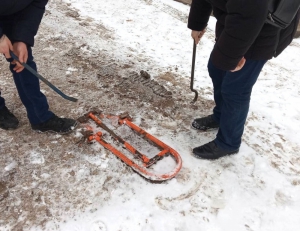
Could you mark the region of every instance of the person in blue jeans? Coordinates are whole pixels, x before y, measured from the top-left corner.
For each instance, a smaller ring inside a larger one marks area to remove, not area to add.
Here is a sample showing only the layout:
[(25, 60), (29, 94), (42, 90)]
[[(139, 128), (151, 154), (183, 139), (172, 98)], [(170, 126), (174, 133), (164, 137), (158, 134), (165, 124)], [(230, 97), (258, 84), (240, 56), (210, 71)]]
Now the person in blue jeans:
[(210, 129), (218, 129), (216, 137), (213, 141), (202, 145), (193, 149), (193, 155), (198, 158), (211, 159), (217, 159), (221, 157), (239, 152), (240, 145), (249, 108), (252, 89), (265, 63), (270, 59), (277, 56), (291, 43), (297, 28), (299, 21), (299, 11), (290, 25), (285, 29), (281, 29), (270, 24), (265, 23), (268, 13), (269, 1), (253, 0), (247, 0), (243, 1), (237, 0), (193, 0), (191, 6), (188, 21), (188, 28), (192, 30), (191, 35), (197, 45), (205, 32), (205, 29), (212, 11), (217, 20), (215, 32), (216, 36), (216, 42), (209, 59), (208, 66), (208, 71), (213, 83), (215, 107), (212, 114), (205, 117), (193, 119), (192, 128), (203, 131)]
[[(60, 118), (50, 111), (46, 96), (40, 91), (40, 86), (39, 79), (28, 71), (22, 65), (11, 58), (10, 51), (13, 51), (18, 57), (20, 61), (26, 63), (35, 70), (37, 70), (36, 64), (33, 57), (31, 48), (34, 44), (34, 36), (35, 36), (44, 13), (47, 0), (24, 0), (20, 1), (14, 0), (8, 0), (4, 1), (1, 1), (0, 16), (0, 53), (2, 53), (10, 64), (10, 69), (12, 73), (15, 84), (21, 100), (27, 111), (27, 115), (30, 123), (33, 130), (40, 132), (55, 132), (63, 134), (73, 131), (77, 124), (76, 120), (65, 118)], [(18, 128), (19, 121), (8, 109), (5, 105), (5, 101), (0, 92), (0, 128), (7, 130)]]

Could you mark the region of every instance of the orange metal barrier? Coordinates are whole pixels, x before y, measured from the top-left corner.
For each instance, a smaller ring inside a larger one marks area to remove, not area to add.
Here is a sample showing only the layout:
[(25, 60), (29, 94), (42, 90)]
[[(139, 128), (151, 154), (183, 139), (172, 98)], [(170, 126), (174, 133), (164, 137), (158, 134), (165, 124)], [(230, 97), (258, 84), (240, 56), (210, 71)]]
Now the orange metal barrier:
[[(131, 128), (143, 137), (143, 138), (153, 142), (156, 146), (162, 149), (157, 155), (152, 158), (148, 158), (148, 157), (137, 150), (131, 145), (115, 133), (110, 129), (92, 112), (86, 114), (89, 118), (96, 122), (97, 125), (106, 131), (116, 140), (123, 145), (128, 151), (141, 160), (142, 166), (136, 163), (123, 154), (123, 153), (115, 148), (104, 140), (102, 138), (102, 132), (98, 132), (95, 134), (89, 136), (88, 139), (90, 141), (95, 140), (107, 149), (109, 150), (135, 171), (139, 174), (148, 179), (152, 181), (164, 181), (173, 178), (180, 170), (182, 166), (182, 161), (180, 155), (173, 149), (147, 132), (131, 122), (129, 118), (121, 118), (117, 116), (120, 125), (124, 124)], [(175, 168), (170, 172), (162, 174), (155, 173), (148, 170), (148, 166), (149, 167), (167, 155), (171, 155), (174, 159), (176, 163)], [(109, 118), (113, 116), (100, 114), (101, 119), (102, 118), (106, 117)], [(92, 126), (87, 126), (87, 129), (93, 132)]]

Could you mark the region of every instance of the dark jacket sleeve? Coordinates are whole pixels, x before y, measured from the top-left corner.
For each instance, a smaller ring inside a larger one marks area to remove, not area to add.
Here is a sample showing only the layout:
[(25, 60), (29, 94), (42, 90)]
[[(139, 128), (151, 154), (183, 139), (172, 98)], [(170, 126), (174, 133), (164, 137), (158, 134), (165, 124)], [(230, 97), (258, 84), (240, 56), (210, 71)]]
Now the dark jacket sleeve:
[(20, 41), (32, 46), (34, 45), (34, 36), (35, 36), (37, 32), (42, 18), (45, 11), (45, 7), (48, 1), (49, 0), (34, 0), (33, 2), (24, 9), (20, 11), (16, 14), (16, 20), (12, 35), (12, 41)]
[(192, 30), (198, 31), (202, 31), (205, 27), (206, 28), (210, 16), (212, 11), (212, 7), (210, 3), (205, 0), (193, 0), (190, 9), (190, 11), (188, 19), (188, 28)]
[(217, 41), (211, 55), (212, 63), (218, 68), (226, 71), (235, 69), (238, 63), (242, 58), (253, 43), (259, 34), (264, 24), (268, 11), (268, 1), (254, 0), (249, 1), (235, 0), (228, 0), (226, 5), (227, 13), (224, 29)]

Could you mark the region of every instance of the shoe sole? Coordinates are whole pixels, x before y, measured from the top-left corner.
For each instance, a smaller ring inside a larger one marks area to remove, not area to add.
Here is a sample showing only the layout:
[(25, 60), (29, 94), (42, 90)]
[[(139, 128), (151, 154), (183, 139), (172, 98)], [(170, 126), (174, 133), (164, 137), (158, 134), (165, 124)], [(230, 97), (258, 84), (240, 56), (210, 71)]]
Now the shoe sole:
[(62, 132), (58, 132), (51, 130), (43, 131), (31, 129), (34, 131), (38, 133), (50, 133), (63, 135), (71, 133), (75, 130), (79, 123), (76, 121), (76, 122), (72, 127), (74, 128), (68, 131)]
[(219, 129), (219, 127), (215, 128), (208, 128), (200, 129), (196, 128), (192, 125), (191, 124), (191, 128), (195, 130), (204, 132), (209, 131), (215, 130)]
[(0, 127), (2, 129), (8, 131), (17, 130), (15, 129), (19, 128), (19, 123), (18, 126), (14, 128), (9, 127), (11, 128), (6, 128)]
[(17, 129), (19, 127), (13, 128), (4, 128), (0, 127), (0, 129), (7, 131), (12, 131)]
[(209, 160), (216, 160), (223, 157), (229, 156), (235, 154), (236, 154), (240, 151), (238, 150), (233, 152), (232, 152), (222, 156), (215, 158), (207, 158), (201, 157), (197, 155), (192, 152), (192, 155), (198, 159)]

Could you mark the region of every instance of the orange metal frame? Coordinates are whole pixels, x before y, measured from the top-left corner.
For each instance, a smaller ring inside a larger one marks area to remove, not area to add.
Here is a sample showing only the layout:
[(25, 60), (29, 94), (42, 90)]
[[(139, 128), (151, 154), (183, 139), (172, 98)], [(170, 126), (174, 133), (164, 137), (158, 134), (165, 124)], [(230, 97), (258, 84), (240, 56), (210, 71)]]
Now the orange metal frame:
[[(134, 124), (127, 118), (122, 119), (117, 116), (119, 124), (124, 124), (131, 128), (139, 134), (145, 139), (147, 139), (151, 141), (161, 149), (162, 149), (157, 155), (152, 158), (148, 158), (148, 157), (137, 150), (134, 147), (117, 135), (111, 130), (96, 116), (91, 112), (86, 115), (97, 123), (96, 124), (108, 132), (130, 152), (136, 157), (140, 159), (143, 164), (141, 166), (130, 159), (121, 152), (108, 143), (102, 139), (102, 132), (98, 132), (88, 137), (88, 141), (96, 140), (98, 142), (107, 149), (109, 150), (135, 171), (147, 179), (154, 181), (164, 181), (173, 178), (180, 170), (182, 166), (182, 161), (180, 155), (173, 149), (164, 143)], [(161, 174), (150, 172), (147, 168), (154, 164), (161, 159), (167, 155), (171, 155), (174, 159), (176, 163), (175, 168), (171, 172), (167, 173)], [(113, 116), (111, 116), (100, 114), (102, 118), (106, 117), (108, 118)], [(86, 126), (88, 130), (93, 131), (93, 130), (90, 126)]]

